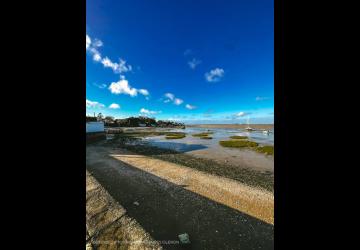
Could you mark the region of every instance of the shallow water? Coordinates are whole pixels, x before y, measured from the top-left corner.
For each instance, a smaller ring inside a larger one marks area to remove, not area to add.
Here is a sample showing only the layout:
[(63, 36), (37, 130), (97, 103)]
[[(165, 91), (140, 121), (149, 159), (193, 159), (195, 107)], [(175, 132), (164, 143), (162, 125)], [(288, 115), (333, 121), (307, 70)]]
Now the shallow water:
[(249, 132), (243, 129), (235, 129), (219, 128), (209, 129), (213, 134), (208, 135), (213, 139), (201, 139), (197, 137), (193, 137), (192, 134), (204, 132), (209, 130), (204, 128), (187, 128), (185, 129), (173, 129), (174, 132), (182, 132), (186, 133), (186, 137), (181, 139), (165, 139), (165, 136), (148, 137), (143, 139), (142, 142), (158, 147), (171, 149), (196, 156), (215, 160), (222, 163), (229, 163), (235, 165), (252, 168), (265, 171), (273, 171), (274, 165), (273, 156), (268, 156), (248, 149), (230, 148), (226, 148), (219, 145), (219, 140), (228, 140), (230, 136), (238, 135), (241, 136), (248, 136), (250, 141), (254, 141), (262, 145), (274, 145), (274, 134), (272, 130), (270, 134), (265, 134), (261, 131), (255, 131)]

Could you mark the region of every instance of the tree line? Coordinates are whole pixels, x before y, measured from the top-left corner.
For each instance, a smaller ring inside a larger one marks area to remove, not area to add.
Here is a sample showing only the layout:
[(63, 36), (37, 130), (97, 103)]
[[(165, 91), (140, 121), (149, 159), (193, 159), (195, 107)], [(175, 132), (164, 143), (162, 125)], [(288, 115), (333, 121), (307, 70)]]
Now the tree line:
[(86, 117), (86, 122), (101, 121), (105, 123), (103, 124), (107, 127), (142, 127), (140, 126), (147, 127), (181, 127), (185, 128), (185, 127), (184, 123), (169, 121), (158, 120), (158, 122), (155, 118), (145, 117), (147, 116), (131, 117), (123, 119), (115, 119), (114, 117), (110, 116), (103, 116), (100, 112), (97, 117), (93, 117), (89, 116)]

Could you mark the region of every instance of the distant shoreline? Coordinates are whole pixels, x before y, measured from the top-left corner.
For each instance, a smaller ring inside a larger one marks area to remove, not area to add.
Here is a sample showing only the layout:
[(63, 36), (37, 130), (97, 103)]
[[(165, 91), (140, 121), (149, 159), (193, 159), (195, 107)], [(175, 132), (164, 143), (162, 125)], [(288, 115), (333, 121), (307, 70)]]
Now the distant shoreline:
[(239, 128), (245, 128), (249, 126), (252, 128), (257, 129), (272, 129), (274, 128), (274, 124), (249, 124), (251, 125), (245, 124), (187, 124), (186, 127), (190, 127), (207, 128), (230, 128), (234, 129)]

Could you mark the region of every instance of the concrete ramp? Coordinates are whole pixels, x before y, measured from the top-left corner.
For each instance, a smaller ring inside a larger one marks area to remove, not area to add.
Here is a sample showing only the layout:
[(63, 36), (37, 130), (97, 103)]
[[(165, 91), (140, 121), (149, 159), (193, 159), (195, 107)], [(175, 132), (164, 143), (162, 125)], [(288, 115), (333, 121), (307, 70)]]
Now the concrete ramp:
[(86, 243), (87, 241), (86, 249), (162, 249), (159, 243), (152, 238), (135, 220), (127, 216), (125, 209), (110, 196), (107, 192), (87, 170), (86, 173)]

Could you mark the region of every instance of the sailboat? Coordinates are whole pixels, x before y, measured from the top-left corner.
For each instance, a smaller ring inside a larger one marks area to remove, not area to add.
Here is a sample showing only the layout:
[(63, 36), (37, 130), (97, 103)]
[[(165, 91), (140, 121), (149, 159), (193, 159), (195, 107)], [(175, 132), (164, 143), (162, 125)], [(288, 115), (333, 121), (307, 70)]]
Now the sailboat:
[(250, 127), (249, 123), (250, 125), (249, 120), (249, 116), (247, 119), (247, 125), (248, 125), (245, 129), (245, 130), (250, 131), (254, 131), (254, 129)]

